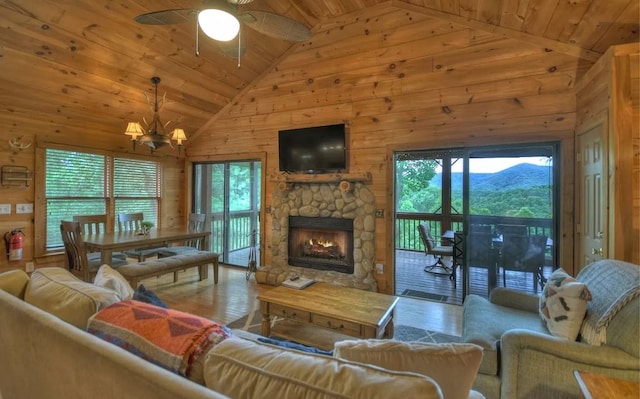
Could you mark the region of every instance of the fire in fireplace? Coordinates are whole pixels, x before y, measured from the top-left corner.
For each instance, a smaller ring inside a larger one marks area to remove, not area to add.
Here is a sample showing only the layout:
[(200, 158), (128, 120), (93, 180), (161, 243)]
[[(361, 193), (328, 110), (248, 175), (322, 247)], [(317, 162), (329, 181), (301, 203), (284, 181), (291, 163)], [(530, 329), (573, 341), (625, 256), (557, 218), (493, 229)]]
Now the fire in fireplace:
[(353, 219), (317, 217), (311, 217), (289, 216), (288, 252), (290, 265), (310, 268), (320, 270), (329, 270), (352, 274), (354, 270), (353, 247)]

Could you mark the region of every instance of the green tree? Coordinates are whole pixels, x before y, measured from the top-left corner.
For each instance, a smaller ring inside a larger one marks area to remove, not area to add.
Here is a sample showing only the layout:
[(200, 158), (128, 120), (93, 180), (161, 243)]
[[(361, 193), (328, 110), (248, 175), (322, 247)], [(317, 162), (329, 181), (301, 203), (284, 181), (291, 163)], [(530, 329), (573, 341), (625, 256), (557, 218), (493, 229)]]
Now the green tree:
[(430, 182), (436, 174), (437, 161), (433, 160), (401, 160), (396, 163), (396, 195), (398, 210), (404, 212), (428, 212), (428, 204), (433, 202), (435, 192), (428, 192)]

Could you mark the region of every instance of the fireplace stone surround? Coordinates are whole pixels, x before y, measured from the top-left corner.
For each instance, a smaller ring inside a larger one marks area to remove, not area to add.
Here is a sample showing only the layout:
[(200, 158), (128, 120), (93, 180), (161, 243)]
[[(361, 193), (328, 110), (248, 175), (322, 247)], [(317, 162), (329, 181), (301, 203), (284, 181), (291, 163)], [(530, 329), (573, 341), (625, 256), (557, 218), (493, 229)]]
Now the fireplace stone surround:
[[(377, 291), (377, 283), (373, 275), (375, 260), (375, 197), (362, 181), (353, 184), (327, 183), (284, 183), (277, 185), (274, 191), (271, 211), (272, 221), (271, 265), (263, 266), (257, 270), (255, 276), (258, 283), (278, 285), (286, 279), (297, 275), (337, 285), (373, 291)], [(353, 227), (354, 241), (353, 246), (354, 272), (350, 274), (292, 266), (288, 265), (288, 230), (289, 216), (324, 217), (353, 219)]]

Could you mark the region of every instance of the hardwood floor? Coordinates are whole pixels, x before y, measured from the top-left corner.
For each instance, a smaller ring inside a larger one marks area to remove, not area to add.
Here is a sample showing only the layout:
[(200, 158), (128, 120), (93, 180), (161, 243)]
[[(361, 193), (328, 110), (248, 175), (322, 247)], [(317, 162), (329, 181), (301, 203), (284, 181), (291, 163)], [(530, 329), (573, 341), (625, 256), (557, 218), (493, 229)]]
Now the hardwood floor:
[[(247, 282), (245, 269), (226, 265), (220, 265), (219, 283), (215, 285), (212, 278), (213, 272), (209, 272), (209, 279), (205, 281), (198, 281), (197, 270), (192, 269), (179, 273), (179, 282), (173, 283), (173, 274), (143, 280), (142, 284), (148, 289), (152, 290), (171, 308), (194, 314), (222, 323), (227, 324), (259, 308), (256, 296), (263, 290), (267, 290), (274, 287), (256, 283), (253, 274)], [(460, 335), (462, 326), (462, 306), (401, 297), (396, 312), (395, 325), (406, 325), (454, 335)]]

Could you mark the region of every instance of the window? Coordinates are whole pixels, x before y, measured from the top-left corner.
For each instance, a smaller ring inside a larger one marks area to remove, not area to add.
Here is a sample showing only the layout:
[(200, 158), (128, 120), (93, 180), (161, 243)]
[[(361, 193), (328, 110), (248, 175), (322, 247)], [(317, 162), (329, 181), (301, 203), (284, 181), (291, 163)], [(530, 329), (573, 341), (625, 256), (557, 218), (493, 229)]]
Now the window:
[[(121, 213), (126, 213), (143, 212), (145, 219), (151, 221), (157, 225), (158, 216), (159, 178), (159, 170), (158, 166), (155, 162), (121, 158), (114, 158), (114, 184), (115, 216)], [(117, 218), (115, 227), (117, 228)]]
[(45, 150), (45, 178), (44, 185), (46, 229), (44, 251), (62, 248), (59, 226), (61, 220), (70, 220), (74, 215), (87, 214), (109, 214), (117, 227), (116, 219), (117, 213), (143, 212), (146, 219), (157, 224), (160, 195), (160, 166), (157, 162), (125, 158), (119, 158), (101, 154), (50, 148)]

